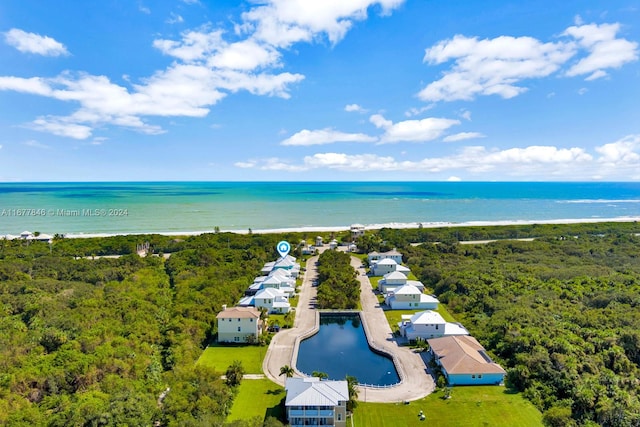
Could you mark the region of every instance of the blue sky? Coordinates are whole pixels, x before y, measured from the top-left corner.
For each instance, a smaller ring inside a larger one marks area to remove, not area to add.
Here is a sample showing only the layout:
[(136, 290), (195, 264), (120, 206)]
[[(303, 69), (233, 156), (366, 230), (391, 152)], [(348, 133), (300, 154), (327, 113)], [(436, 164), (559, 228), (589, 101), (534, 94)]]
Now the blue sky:
[(154, 2), (148, 0), (66, 1), (46, 9), (36, 0), (2, 0), (0, 6), (0, 181), (258, 180), (307, 181), (319, 180), (612, 181), (640, 181), (640, 3), (636, 1), (540, 1), (300, 0), (223, 1), (181, 0)]

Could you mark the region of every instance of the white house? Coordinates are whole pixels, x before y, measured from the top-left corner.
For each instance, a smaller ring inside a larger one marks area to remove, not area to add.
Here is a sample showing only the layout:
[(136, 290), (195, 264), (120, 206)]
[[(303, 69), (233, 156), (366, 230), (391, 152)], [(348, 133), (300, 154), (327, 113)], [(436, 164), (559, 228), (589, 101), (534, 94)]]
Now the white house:
[(346, 404), (349, 399), (347, 381), (341, 381), (321, 380), (315, 377), (295, 378), (287, 378), (285, 385), (286, 393), (285, 406), (289, 425), (293, 427), (299, 427), (312, 425), (319, 426), (327, 426), (346, 427)]
[(334, 239), (329, 242), (329, 249), (335, 249), (339, 246), (339, 242), (335, 239)]
[(422, 291), (412, 284), (406, 284), (389, 292), (385, 298), (385, 302), (391, 309), (396, 310), (416, 309), (423, 310), (436, 310), (440, 301), (433, 296), (422, 293)]
[(227, 308), (223, 305), (223, 311), (219, 312), (217, 316), (218, 332), (218, 341), (223, 342), (247, 342), (252, 335), (256, 340), (262, 332), (262, 321), (260, 318), (260, 312), (256, 309), (252, 307), (237, 307)]
[(458, 385), (497, 385), (502, 383), (506, 372), (501, 366), (493, 361), (474, 337), (470, 336), (449, 336), (426, 340), (436, 363), (442, 367), (442, 371), (451, 386)]
[(369, 265), (371, 265), (375, 262), (384, 259), (393, 259), (398, 264), (402, 264), (402, 254), (395, 249), (387, 252), (377, 252), (375, 251), (368, 254)]
[(382, 279), (379, 280), (378, 284), (378, 288), (382, 293), (386, 293), (396, 288), (402, 287), (407, 284), (407, 279), (406, 275), (400, 272), (393, 271), (384, 275)]
[(386, 258), (388, 259), (384, 259), (377, 261), (370, 265), (370, 270), (374, 276), (383, 276), (386, 274), (396, 271), (398, 264), (395, 260), (390, 259)]
[(269, 313), (288, 313), (291, 309), (291, 307), (286, 294), (278, 289), (272, 288), (266, 288), (257, 292), (253, 298), (253, 305), (258, 309), (262, 307), (266, 308)]
[(414, 340), (418, 338), (427, 339), (445, 336), (462, 335), (469, 335), (468, 331), (459, 323), (446, 322), (440, 314), (434, 311), (426, 310), (410, 315), (402, 315), (402, 321), (398, 324), (401, 335), (410, 340)]
[(293, 277), (297, 277), (300, 271), (300, 265), (296, 262), (296, 258), (289, 255), (284, 256), (275, 261), (269, 262), (265, 264), (261, 271), (263, 274), (267, 275), (276, 270), (280, 269), (287, 270)]
[(365, 226), (361, 224), (352, 224), (350, 227), (351, 235), (352, 239), (355, 239), (365, 234)]

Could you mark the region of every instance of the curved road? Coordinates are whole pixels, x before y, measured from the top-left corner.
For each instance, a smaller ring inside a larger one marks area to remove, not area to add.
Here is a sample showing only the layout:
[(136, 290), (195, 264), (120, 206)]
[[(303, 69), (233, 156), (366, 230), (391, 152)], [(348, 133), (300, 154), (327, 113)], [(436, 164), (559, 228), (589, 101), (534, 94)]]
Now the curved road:
[[(421, 356), (409, 348), (399, 346), (393, 336), (392, 331), (374, 293), (369, 279), (358, 258), (351, 256), (351, 264), (357, 272), (361, 288), (361, 302), (363, 319), (367, 326), (368, 340), (371, 345), (395, 355), (396, 367), (402, 380), (400, 384), (385, 388), (359, 387), (359, 400), (370, 402), (393, 402), (417, 400), (433, 392), (435, 385)], [(296, 338), (316, 327), (316, 317), (315, 306), (316, 288), (311, 285), (317, 276), (316, 265), (318, 257), (314, 256), (308, 260), (299, 297), (293, 328), (282, 330), (273, 337), (263, 362), (263, 371), (268, 378), (283, 386), (286, 378), (279, 375), (281, 366), (288, 365), (294, 367), (295, 363), (292, 358)], [(295, 376), (302, 376), (297, 370)]]

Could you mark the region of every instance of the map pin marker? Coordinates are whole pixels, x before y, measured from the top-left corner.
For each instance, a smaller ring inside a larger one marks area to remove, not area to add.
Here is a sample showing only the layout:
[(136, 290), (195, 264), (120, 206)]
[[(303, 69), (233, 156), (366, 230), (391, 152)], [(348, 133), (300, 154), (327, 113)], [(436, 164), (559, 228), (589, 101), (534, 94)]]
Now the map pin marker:
[(277, 250), (281, 257), (283, 257), (287, 256), (290, 251), (290, 244), (286, 241), (282, 241), (277, 244)]

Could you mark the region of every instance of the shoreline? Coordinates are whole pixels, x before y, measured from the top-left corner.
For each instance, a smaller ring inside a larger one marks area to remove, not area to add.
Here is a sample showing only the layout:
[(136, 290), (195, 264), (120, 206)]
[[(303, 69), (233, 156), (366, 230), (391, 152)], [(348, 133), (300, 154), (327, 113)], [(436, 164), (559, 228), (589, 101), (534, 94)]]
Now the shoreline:
[[(616, 217), (612, 218), (586, 218), (539, 220), (509, 220), (487, 221), (443, 222), (421, 222), (399, 223), (369, 224), (363, 226), (366, 231), (377, 230), (384, 228), (401, 229), (471, 227), (493, 227), (519, 225), (529, 225), (538, 224), (543, 225), (556, 224), (561, 225), (568, 224), (622, 222), (640, 222), (640, 217)], [(216, 230), (204, 230), (200, 231), (168, 232), (134, 232), (112, 233), (72, 233), (64, 234), (64, 238), (99, 238), (120, 236), (147, 235), (156, 234), (166, 236), (195, 236), (205, 234), (213, 234)], [(319, 233), (349, 231), (351, 226), (347, 225), (344, 226), (314, 226), (265, 229), (252, 229), (251, 234), (274, 234), (315, 232)], [(249, 230), (239, 230), (227, 229), (218, 231), (222, 233), (249, 234)]]

